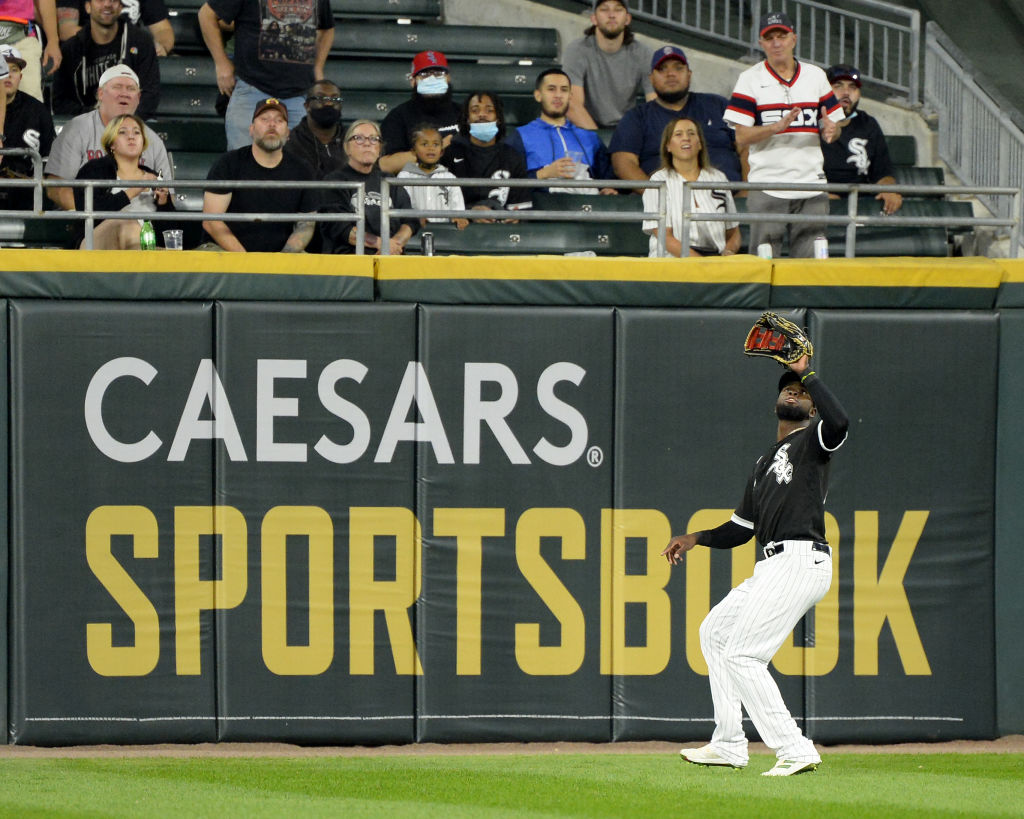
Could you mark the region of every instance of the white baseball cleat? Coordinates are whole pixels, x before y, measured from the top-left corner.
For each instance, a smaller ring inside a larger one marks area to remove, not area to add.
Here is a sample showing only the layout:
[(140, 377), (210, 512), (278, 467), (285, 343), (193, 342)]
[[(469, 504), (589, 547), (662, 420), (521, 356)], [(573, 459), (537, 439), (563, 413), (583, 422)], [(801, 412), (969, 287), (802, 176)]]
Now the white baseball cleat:
[(777, 761), (774, 767), (768, 771), (762, 773), (763, 776), (788, 776), (815, 771), (821, 761), (800, 761), (789, 759), (783, 759)]
[(711, 744), (698, 748), (685, 748), (680, 751), (680, 755), (685, 761), (699, 765), (710, 766), (728, 767), (738, 769), (745, 767), (745, 764), (736, 764), (731, 762), (720, 756)]

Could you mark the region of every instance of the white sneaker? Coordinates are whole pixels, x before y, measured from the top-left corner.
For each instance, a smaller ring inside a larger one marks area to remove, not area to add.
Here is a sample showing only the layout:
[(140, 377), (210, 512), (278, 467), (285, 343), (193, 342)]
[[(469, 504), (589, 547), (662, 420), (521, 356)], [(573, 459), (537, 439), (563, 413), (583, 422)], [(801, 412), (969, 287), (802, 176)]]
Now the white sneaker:
[(698, 748), (685, 748), (680, 751), (680, 755), (685, 761), (699, 765), (727, 767), (738, 769), (745, 767), (745, 764), (738, 764), (731, 762), (720, 756), (711, 744)]
[(815, 771), (821, 761), (801, 761), (789, 759), (783, 759), (777, 761), (774, 767), (768, 771), (762, 773), (763, 776), (788, 776)]

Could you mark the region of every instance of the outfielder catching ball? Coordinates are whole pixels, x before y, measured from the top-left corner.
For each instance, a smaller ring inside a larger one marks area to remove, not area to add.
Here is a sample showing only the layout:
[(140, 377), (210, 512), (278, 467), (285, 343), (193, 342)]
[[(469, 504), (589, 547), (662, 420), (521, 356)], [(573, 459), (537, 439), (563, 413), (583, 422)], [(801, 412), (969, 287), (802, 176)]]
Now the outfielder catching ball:
[[(765, 776), (787, 776), (814, 770), (822, 761), (812, 742), (803, 735), (788, 710), (767, 665), (804, 614), (824, 596), (832, 582), (831, 547), (825, 542), (824, 515), (830, 457), (846, 440), (849, 421), (841, 405), (809, 365), (811, 345), (799, 329), (774, 314), (765, 314), (748, 337), (745, 352), (752, 355), (769, 355), (783, 361), (788, 368), (780, 379), (776, 410), (778, 420), (777, 440), (756, 463), (740, 504), (729, 521), (716, 528), (673, 537), (662, 554), (674, 565), (683, 562), (685, 553), (696, 545), (727, 549), (743, 544), (753, 535), (764, 553), (752, 576), (731, 591), (707, 616), (699, 629), (702, 652), (708, 664), (716, 727), (709, 745), (680, 751), (686, 761), (702, 765), (742, 768), (748, 764), (747, 740), (741, 723), (744, 706), (762, 740), (777, 753), (777, 763)], [(778, 355), (777, 323), (793, 326), (806, 344), (790, 350), (792, 338), (783, 340), (786, 355)], [(757, 333), (759, 325), (770, 331)]]

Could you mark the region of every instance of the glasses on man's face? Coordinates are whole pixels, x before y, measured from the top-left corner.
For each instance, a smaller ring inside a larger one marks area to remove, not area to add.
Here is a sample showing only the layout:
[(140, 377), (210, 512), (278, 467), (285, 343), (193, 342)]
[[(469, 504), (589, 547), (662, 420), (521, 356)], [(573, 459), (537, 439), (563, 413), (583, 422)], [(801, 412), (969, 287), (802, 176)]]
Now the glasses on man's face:
[(352, 135), (348, 140), (364, 146), (373, 145), (379, 145), (381, 142), (381, 138), (377, 136)]
[(448, 76), (448, 72), (443, 69), (428, 69), (419, 72), (415, 75), (417, 79), (426, 78), (439, 78)]
[(315, 95), (307, 97), (307, 102), (313, 103), (319, 105), (335, 105), (340, 106), (343, 100), (341, 96), (332, 96)]

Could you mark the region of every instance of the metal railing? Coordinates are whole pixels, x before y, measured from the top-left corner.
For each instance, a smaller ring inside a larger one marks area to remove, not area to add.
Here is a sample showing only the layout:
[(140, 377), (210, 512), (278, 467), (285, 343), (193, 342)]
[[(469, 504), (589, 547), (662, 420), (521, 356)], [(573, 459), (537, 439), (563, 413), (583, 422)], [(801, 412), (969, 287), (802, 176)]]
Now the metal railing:
[[(1021, 255), (1022, 189), (1016, 186), (976, 186), (951, 188), (941, 185), (892, 185), (757, 183), (723, 181), (683, 182), (683, 200), (691, 202), (690, 189), (769, 190), (847, 193), (847, 213), (824, 215), (696, 212), (687, 207), (682, 211), (681, 234), (687, 236), (689, 221), (818, 223), (845, 226), (845, 257), (856, 258), (857, 229), (864, 227), (1000, 227), (1009, 229), (1012, 256)], [(608, 180), (518, 180), (501, 180), (501, 186), (580, 189), (610, 187), (627, 190), (658, 189), (658, 211), (630, 210), (548, 210), (522, 209), (503, 211), (505, 219), (555, 222), (602, 221), (607, 222), (656, 221), (658, 254), (664, 256), (667, 231), (667, 192), (665, 182)], [(870, 215), (858, 214), (859, 196), (891, 191), (906, 195), (943, 196), (953, 190), (966, 196), (1003, 197), (1010, 203), (1000, 209), (1005, 215), (995, 217)], [(357, 226), (355, 253), (363, 253), (365, 234), (365, 185), (359, 182), (310, 182), (309, 187), (357, 190), (357, 213), (249, 213), (217, 214), (189, 210), (165, 212), (174, 221), (312, 221), (316, 222), (351, 221)], [(390, 186), (494, 186), (494, 179), (399, 179), (388, 176), (381, 181), (381, 255), (389, 255), (391, 217), (495, 220), (495, 210), (451, 210), (401, 209), (390, 206)], [(98, 211), (92, 208), (93, 188), (124, 184), (109, 180), (81, 180), (43, 179), (39, 180), (3, 180), (3, 186), (85, 187), (85, 208), (80, 211), (0, 211), (0, 218), (83, 220), (86, 226), (86, 249), (91, 249), (91, 234), (98, 219), (137, 219), (148, 216), (146, 211)], [(200, 180), (155, 181), (150, 187), (205, 188), (293, 188), (295, 183), (281, 182), (265, 183)]]
[[(587, 212), (576, 210), (538, 210), (529, 207), (506, 212), (506, 217), (522, 221), (602, 221), (606, 222), (657, 221), (656, 237), (660, 256), (665, 256), (667, 207), (665, 182), (610, 180), (541, 179), (500, 179), (500, 187), (508, 187), (588, 189), (608, 187), (629, 190), (658, 189), (658, 211), (625, 211), (599, 210)], [(382, 180), (381, 201), (382, 253), (386, 255), (390, 237), (390, 217), (443, 218), (465, 218), (473, 220), (494, 220), (494, 210), (447, 210), (401, 209), (390, 207), (390, 189), (391, 185), (422, 187), (495, 187), (496, 180), (488, 178), (431, 179), (388, 178)]]
[[(796, 53), (798, 58), (824, 67), (841, 62), (855, 64), (868, 81), (906, 97), (912, 105), (919, 101), (921, 36), (920, 12), (877, 0), (846, 0), (841, 8), (812, 0), (631, 0), (630, 11), (634, 18), (689, 34), (698, 34), (707, 39), (747, 50), (750, 55), (758, 54), (758, 23), (763, 12), (784, 11), (792, 17), (798, 34)], [(577, 0), (581, 5), (590, 6), (592, 0)]]
[[(971, 65), (936, 24), (930, 22), (926, 28), (925, 63), (925, 98), (938, 112), (938, 153), (954, 173), (968, 185), (1011, 185), (1019, 187), (1024, 183), (1024, 132), (1011, 114), (1012, 108), (993, 93), (982, 88), (974, 78)], [(1005, 200), (995, 200), (985, 194), (980, 199), (990, 212), (1003, 216), (1010, 215)]]

